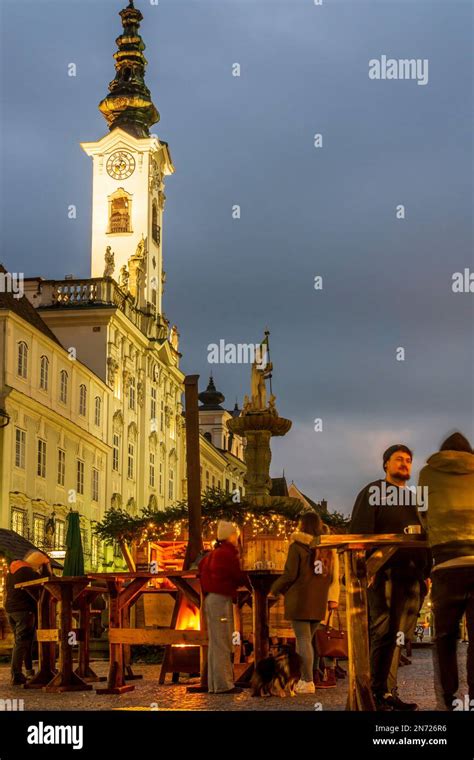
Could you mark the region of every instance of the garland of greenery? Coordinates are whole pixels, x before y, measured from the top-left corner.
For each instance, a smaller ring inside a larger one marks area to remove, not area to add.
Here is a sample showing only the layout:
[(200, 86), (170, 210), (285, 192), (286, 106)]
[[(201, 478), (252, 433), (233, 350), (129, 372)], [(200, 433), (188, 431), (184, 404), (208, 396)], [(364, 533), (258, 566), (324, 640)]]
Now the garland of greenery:
[[(184, 500), (161, 511), (148, 507), (142, 509), (140, 516), (133, 516), (121, 508), (110, 508), (105, 514), (104, 519), (95, 526), (95, 532), (103, 541), (124, 541), (128, 543), (141, 540), (158, 540), (176, 529), (176, 525), (188, 519), (188, 503)], [(202, 496), (201, 508), (202, 514), (203, 532), (208, 531), (217, 520), (231, 521), (241, 526), (253, 520), (268, 525), (279, 518), (284, 530), (293, 530), (301, 514), (305, 511), (303, 506), (290, 504), (283, 499), (279, 503), (276, 497), (271, 506), (257, 506), (245, 500), (235, 502), (232, 495), (218, 488), (208, 488)], [(327, 525), (343, 529), (347, 526), (348, 518), (338, 512), (320, 514)]]

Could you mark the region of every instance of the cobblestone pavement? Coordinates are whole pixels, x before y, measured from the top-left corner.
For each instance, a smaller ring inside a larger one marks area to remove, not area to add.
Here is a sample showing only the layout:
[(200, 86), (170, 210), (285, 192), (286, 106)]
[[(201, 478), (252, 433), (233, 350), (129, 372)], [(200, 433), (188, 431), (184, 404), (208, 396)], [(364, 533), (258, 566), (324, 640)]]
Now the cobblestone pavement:
[[(0, 665), (0, 700), (15, 698), (24, 700), (24, 710), (192, 710), (217, 711), (294, 710), (303, 711), (319, 709), (336, 711), (344, 710), (347, 693), (347, 678), (338, 682), (337, 689), (317, 690), (317, 694), (283, 698), (252, 698), (248, 689), (237, 695), (188, 694), (185, 685), (198, 682), (184, 679), (182, 683), (175, 685), (168, 682), (162, 686), (158, 684), (160, 666), (136, 663), (134, 671), (144, 675), (143, 680), (134, 681), (135, 690), (121, 695), (97, 695), (95, 691), (83, 692), (69, 692), (58, 694), (46, 693), (40, 690), (25, 690), (21, 688), (12, 688), (9, 684), (9, 669), (7, 665)], [(401, 668), (399, 672), (399, 692), (404, 699), (417, 702), (420, 710), (436, 710), (436, 701), (433, 688), (433, 673), (431, 648), (413, 649), (412, 665)], [(460, 645), (461, 685), (458, 696), (463, 696), (467, 691), (465, 680), (465, 667), (466, 645)], [(105, 675), (107, 671), (107, 662), (96, 661), (93, 666), (98, 675)]]

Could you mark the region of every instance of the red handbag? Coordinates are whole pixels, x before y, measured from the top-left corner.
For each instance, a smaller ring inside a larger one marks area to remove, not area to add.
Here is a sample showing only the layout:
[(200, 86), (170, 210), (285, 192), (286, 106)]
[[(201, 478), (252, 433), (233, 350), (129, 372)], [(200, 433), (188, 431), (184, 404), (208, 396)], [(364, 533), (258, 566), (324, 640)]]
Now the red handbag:
[[(348, 658), (348, 647), (347, 634), (342, 628), (338, 610), (331, 610), (330, 611), (327, 623), (316, 630), (316, 637), (318, 654), (322, 657), (341, 658)], [(336, 612), (338, 623), (338, 628), (331, 628), (330, 624), (332, 615), (334, 611)]]

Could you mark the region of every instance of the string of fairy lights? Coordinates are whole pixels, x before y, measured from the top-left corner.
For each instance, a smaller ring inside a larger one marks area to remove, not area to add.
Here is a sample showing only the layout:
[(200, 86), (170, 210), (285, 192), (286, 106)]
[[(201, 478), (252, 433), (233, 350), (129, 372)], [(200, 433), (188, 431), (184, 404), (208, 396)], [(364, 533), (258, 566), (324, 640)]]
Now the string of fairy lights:
[[(287, 541), (296, 528), (297, 521), (280, 515), (270, 514), (259, 515), (249, 512), (245, 512), (233, 520), (243, 531), (246, 538), (253, 538), (257, 536), (267, 535)], [(137, 538), (139, 543), (150, 541), (157, 541), (165, 539), (177, 541), (187, 534), (188, 526), (188, 518), (183, 518), (164, 525), (150, 521), (144, 526)], [(203, 537), (208, 540), (215, 538), (217, 531), (217, 525), (219, 518), (204, 518), (203, 523)]]

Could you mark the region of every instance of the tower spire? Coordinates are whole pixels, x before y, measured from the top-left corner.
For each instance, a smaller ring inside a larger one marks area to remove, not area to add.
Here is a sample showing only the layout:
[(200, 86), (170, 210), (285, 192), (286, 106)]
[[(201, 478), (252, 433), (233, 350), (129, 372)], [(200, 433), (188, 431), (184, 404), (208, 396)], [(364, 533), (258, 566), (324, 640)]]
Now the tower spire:
[(124, 32), (116, 40), (118, 50), (114, 53), (116, 74), (114, 79), (109, 83), (109, 94), (99, 103), (99, 109), (107, 122), (110, 130), (119, 127), (137, 138), (149, 137), (149, 127), (160, 120), (159, 114), (151, 99), (150, 92), (145, 83), (144, 78), (147, 61), (143, 53), (145, 45), (138, 31), (143, 17), (141, 12), (135, 8), (133, 0), (129, 0), (129, 5), (120, 12)]

